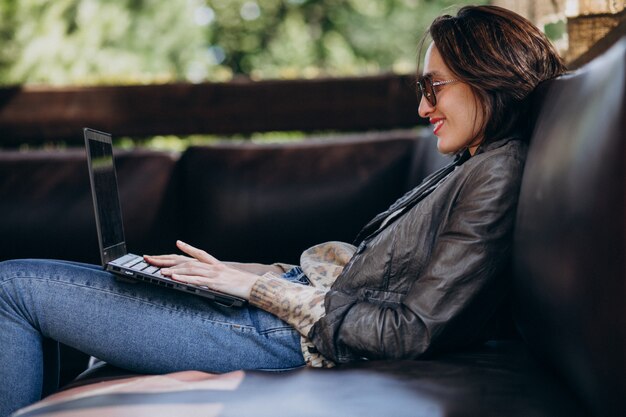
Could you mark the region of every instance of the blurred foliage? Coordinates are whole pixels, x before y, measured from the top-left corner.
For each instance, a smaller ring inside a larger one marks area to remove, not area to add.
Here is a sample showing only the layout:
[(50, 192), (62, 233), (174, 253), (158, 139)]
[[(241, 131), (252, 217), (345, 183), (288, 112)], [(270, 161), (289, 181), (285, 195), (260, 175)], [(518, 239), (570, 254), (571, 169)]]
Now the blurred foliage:
[[(127, 137), (113, 138), (114, 146), (125, 149), (131, 149), (137, 147), (148, 148), (154, 150), (161, 150), (182, 152), (190, 146), (194, 146), (214, 144), (221, 142), (236, 143), (263, 143), (268, 144), (306, 140), (311, 138), (307, 133), (299, 131), (276, 131), (272, 132), (259, 132), (248, 134), (237, 134), (226, 136), (201, 134), (180, 136), (178, 135), (161, 135), (145, 138), (135, 138)], [(314, 137), (324, 138), (332, 135), (322, 132), (318, 132)], [(336, 132), (333, 136), (337, 136)]]
[(171, 0), (0, 0), (0, 85), (17, 84), (127, 84), (181, 81), (225, 81), (241, 75), (257, 79), (373, 74), (383, 71), (411, 72), (415, 69), (417, 43), (433, 18), (452, 6), (470, 2), (455, 0)]
[[(432, 19), (445, 12), (452, 13), (463, 4), (487, 3), (464, 0), (123, 0), (0, 0), (0, 86), (21, 84), (76, 85), (108, 85), (183, 82), (227, 81), (239, 77), (257, 79), (280, 78), (308, 78), (326, 76), (368, 75), (384, 72), (409, 73), (415, 71), (417, 46)], [(190, 145), (212, 143), (226, 138), (212, 135), (170, 136), (146, 138), (115, 138), (116, 147), (146, 146), (157, 149), (181, 150)], [(306, 134), (299, 132), (272, 132), (232, 136), (227, 139), (266, 142), (304, 139)], [(41, 146), (54, 148), (65, 147), (63, 143), (55, 142)]]

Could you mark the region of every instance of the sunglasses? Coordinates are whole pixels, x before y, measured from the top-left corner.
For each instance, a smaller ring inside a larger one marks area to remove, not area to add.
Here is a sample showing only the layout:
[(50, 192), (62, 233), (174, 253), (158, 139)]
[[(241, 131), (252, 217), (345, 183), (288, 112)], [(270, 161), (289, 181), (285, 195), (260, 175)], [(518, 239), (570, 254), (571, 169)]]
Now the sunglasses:
[(440, 90), (436, 87), (453, 83), (459, 80), (454, 79), (442, 81), (437, 81), (433, 82), (429, 76), (422, 76), (417, 79), (417, 84), (419, 92), (428, 102), (432, 107), (436, 106), (437, 102), (436, 91)]

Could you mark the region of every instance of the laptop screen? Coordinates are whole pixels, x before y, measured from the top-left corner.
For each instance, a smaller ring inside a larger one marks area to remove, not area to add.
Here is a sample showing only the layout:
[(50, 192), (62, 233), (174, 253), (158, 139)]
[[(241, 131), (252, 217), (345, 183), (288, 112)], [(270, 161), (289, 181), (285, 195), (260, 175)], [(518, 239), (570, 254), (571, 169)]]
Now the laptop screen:
[(108, 258), (108, 249), (124, 243), (124, 236), (121, 209), (119, 200), (116, 176), (112, 152), (111, 136), (86, 129), (85, 134), (88, 155), (91, 169), (92, 189), (98, 224), (98, 229), (102, 246), (103, 258)]

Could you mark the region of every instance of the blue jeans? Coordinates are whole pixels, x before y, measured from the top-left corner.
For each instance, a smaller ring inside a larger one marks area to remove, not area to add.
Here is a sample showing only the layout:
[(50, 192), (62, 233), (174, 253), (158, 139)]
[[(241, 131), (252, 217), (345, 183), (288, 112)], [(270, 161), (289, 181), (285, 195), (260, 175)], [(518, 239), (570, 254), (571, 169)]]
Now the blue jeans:
[[(0, 417), (6, 417), (13, 411), (40, 399), (44, 380), (42, 341), (49, 337), (119, 367), (142, 373), (164, 373), (192, 369), (213, 372), (225, 372), (240, 369), (283, 370), (304, 366), (299, 333), (274, 315), (253, 307), (227, 308), (193, 295), (148, 284), (121, 282), (98, 266), (61, 261), (19, 260), (0, 262)], [(304, 282), (299, 267), (282, 276), (293, 281)]]

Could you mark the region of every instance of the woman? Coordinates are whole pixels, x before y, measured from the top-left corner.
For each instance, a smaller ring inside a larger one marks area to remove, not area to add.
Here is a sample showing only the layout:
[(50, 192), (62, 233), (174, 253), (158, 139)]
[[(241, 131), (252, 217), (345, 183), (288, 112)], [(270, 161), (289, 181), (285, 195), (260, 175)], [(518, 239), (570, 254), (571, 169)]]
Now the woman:
[(463, 7), (456, 17), (442, 16), (434, 21), (429, 31), (432, 41), (426, 53), (423, 71), (417, 83), (421, 97), (418, 112), (432, 122), (440, 152), (457, 155), (453, 163), (432, 175), (365, 226), (354, 243), (327, 242), (304, 251), (300, 266), (223, 263), (199, 249), (177, 241), (177, 247), (187, 255), (146, 256), (147, 262), (163, 268), (162, 273), (176, 280), (203, 285), (250, 300), (250, 308), (229, 309), (197, 297), (148, 285), (121, 283), (99, 267), (60, 261), (11, 261), (0, 264), (0, 367), (4, 383), (0, 386), (0, 417), (39, 399), (42, 390), (42, 338), (52, 338), (125, 369), (158, 373), (190, 369), (221, 372), (237, 369), (280, 370), (303, 366), (325, 366), (364, 359), (413, 358), (441, 350), (458, 348), (483, 339), (507, 293), (507, 283), (501, 276), (509, 260), (513, 223), (527, 145), (521, 136), (526, 108), (526, 98), (539, 82), (564, 73), (564, 65), (547, 39), (530, 23), (514, 13), (493, 6)]

